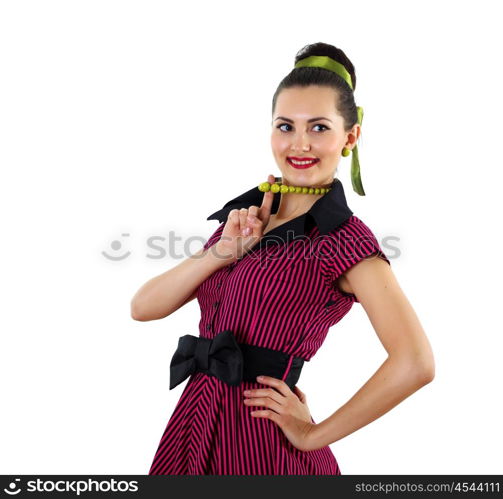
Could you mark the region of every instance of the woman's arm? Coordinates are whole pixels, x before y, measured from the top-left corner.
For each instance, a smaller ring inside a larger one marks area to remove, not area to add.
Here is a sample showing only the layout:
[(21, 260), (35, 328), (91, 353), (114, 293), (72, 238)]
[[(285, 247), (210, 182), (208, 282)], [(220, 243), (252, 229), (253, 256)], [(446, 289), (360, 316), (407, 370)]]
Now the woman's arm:
[(228, 265), (229, 259), (224, 258), (211, 248), (207, 250), (202, 249), (173, 268), (145, 283), (134, 296), (131, 302), (131, 315), (134, 320), (143, 321), (157, 320), (168, 316), (196, 297), (197, 290), (201, 283), (217, 270), (222, 267)]
[(365, 384), (358, 391), (353, 397), (328, 418), (315, 425), (310, 435), (310, 448), (318, 449), (341, 439), (383, 415), (420, 388), (433, 380), (435, 370), (432, 349), (415, 312), (400, 287), (388, 263), (378, 257), (369, 257), (356, 264), (345, 273), (346, 280), (366, 312), (381, 342), (388, 353), (388, 358)]

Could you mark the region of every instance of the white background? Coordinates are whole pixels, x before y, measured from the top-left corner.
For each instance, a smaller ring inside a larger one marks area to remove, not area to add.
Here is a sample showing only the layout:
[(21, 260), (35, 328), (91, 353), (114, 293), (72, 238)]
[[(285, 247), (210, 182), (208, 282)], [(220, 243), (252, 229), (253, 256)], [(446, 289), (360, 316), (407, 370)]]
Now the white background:
[[(267, 179), (267, 173), (280, 174), (270, 148), (271, 99), (278, 83), (292, 69), (296, 52), (306, 44), (322, 41), (342, 48), (355, 65), (357, 74), (356, 101), (365, 111), (359, 151), (366, 196), (361, 198), (350, 188), (350, 157), (341, 159), (337, 175), (343, 182), (349, 206), (378, 236), (404, 292), (416, 311), (432, 345), (436, 362), (436, 379), (376, 421), (330, 445), (344, 474), (463, 474), (502, 473), (501, 353), (503, 344), (501, 292), (501, 90), (500, 49), (502, 41), (498, 2), (373, 2), (301, 1), (249, 3), (247, 9), (241, 2), (65, 1), (2, 1), (0, 5), (1, 267), (1, 351), (0, 474), (147, 474), (165, 426), (186, 383), (169, 391), (169, 363), (181, 334), (198, 334), (199, 310), (196, 300), (161, 321), (137, 322), (130, 317), (130, 300), (142, 283), (167, 270), (198, 249), (219, 224), (205, 218), (236, 195)], [(385, 360), (385, 353), (361, 305), (357, 304), (330, 332), (325, 343), (304, 371), (298, 386), (306, 393), (313, 418), (319, 423), (346, 402)], [(148, 249), (147, 238), (158, 236), (157, 245), (167, 249), (170, 230), (182, 239), (174, 243), (177, 257)], [(103, 257), (114, 241), (121, 241), (116, 254), (132, 253), (118, 262)], [(184, 250), (183, 243), (194, 235), (200, 238)], [(383, 240), (394, 236), (392, 250)]]

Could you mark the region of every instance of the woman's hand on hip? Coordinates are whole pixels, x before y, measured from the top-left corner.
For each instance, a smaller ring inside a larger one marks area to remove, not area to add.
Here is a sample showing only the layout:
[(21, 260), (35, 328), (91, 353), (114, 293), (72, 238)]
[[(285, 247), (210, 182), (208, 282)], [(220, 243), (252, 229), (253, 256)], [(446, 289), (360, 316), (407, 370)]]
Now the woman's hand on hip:
[(261, 380), (257, 378), (257, 382), (271, 386), (267, 388), (253, 389), (244, 392), (244, 405), (267, 407), (264, 409), (251, 411), (252, 416), (270, 419), (279, 426), (292, 445), (303, 452), (315, 449), (311, 433), (316, 426), (311, 416), (306, 400), (305, 394), (295, 385), (293, 392), (283, 380), (268, 376), (263, 376)]

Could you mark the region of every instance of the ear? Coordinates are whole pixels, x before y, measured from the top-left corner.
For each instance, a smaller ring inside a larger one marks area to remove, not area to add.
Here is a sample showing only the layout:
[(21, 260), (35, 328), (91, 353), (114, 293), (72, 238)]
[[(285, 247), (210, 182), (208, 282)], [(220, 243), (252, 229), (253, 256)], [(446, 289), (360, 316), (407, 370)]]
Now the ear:
[(347, 140), (345, 144), (345, 147), (351, 150), (353, 149), (360, 137), (361, 133), (361, 125), (359, 124), (355, 124), (349, 132), (347, 132)]

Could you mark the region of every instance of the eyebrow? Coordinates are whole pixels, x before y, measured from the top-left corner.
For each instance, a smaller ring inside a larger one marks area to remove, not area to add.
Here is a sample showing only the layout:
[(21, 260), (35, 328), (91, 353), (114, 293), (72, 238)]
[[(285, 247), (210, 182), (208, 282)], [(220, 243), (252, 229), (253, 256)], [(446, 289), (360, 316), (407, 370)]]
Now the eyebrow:
[[(308, 123), (320, 120), (326, 120), (332, 122), (331, 120), (325, 117), (315, 117), (317, 118), (312, 118), (306, 121), (308, 122)], [(292, 123), (293, 123), (293, 120), (290, 119), (285, 117), (280, 116), (276, 118), (275, 121), (279, 119)]]

